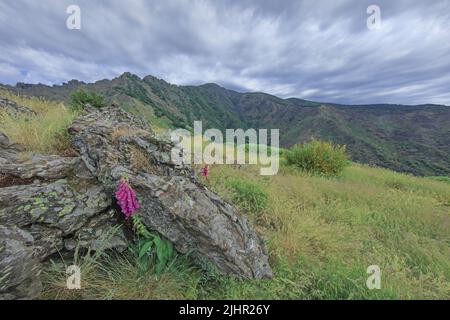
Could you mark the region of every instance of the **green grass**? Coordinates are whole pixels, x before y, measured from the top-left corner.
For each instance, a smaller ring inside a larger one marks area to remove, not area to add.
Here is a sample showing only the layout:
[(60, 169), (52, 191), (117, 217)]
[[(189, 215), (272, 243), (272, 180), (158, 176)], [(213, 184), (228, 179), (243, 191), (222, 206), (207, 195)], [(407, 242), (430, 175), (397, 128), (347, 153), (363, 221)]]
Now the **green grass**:
[[(101, 250), (95, 253), (78, 251), (69, 259), (57, 259), (47, 265), (43, 273), (44, 285), (43, 298), (56, 299), (299, 299), (450, 299), (450, 177), (433, 177), (421, 178), (363, 165), (353, 164), (344, 168), (339, 177), (328, 178), (305, 172), (291, 166), (282, 165), (277, 176), (259, 176), (259, 166), (244, 166), (240, 168), (222, 165), (210, 166), (210, 176), (204, 180), (210, 188), (245, 212), (257, 230), (266, 238), (274, 275), (273, 279), (245, 281), (218, 274), (208, 263), (200, 270), (188, 256), (173, 255), (162, 273), (151, 265), (143, 271), (135, 249), (120, 254)], [(66, 131), (75, 114), (63, 105), (35, 98), (20, 97), (9, 92), (0, 92), (2, 96), (33, 109), (37, 115), (13, 116), (1, 114), (1, 128), (13, 141), (23, 144), (31, 151), (56, 153), (70, 145)], [(82, 290), (66, 290), (66, 267), (73, 263), (80, 265), (82, 272)], [(367, 268), (371, 265), (379, 265), (382, 271), (381, 290), (370, 290), (366, 288)]]
[[(236, 179), (244, 180), (262, 189), (268, 196), (267, 208), (260, 213), (247, 213), (255, 227), (267, 240), (274, 279), (244, 281), (218, 274), (212, 270), (206, 271), (194, 266), (187, 257), (178, 257), (173, 263), (173, 267), (160, 276), (151, 271), (145, 276), (140, 275), (134, 258), (128, 254), (108, 258), (90, 273), (91, 284), (83, 290), (81, 298), (92, 297), (99, 299), (147, 298), (152, 299), (428, 299), (450, 299), (450, 185), (446, 182), (400, 174), (387, 170), (354, 164), (345, 169), (340, 178), (326, 178), (305, 173), (289, 167), (282, 167), (278, 175), (270, 177), (261, 177), (256, 166), (245, 166), (241, 170), (219, 165), (210, 167), (209, 187), (233, 202), (233, 188), (228, 181)], [(366, 287), (367, 269), (371, 264), (380, 266), (382, 273), (381, 290), (370, 290)], [(64, 297), (65, 289), (54, 290), (54, 286), (46, 284), (46, 298)]]
[(138, 100), (133, 98), (131, 103), (121, 103), (121, 107), (125, 110), (139, 117), (143, 118), (150, 124), (153, 131), (157, 133), (162, 133), (167, 131), (171, 126), (169, 121), (165, 118), (161, 118), (156, 116), (154, 110), (149, 106), (145, 107), (143, 103)]
[(348, 157), (345, 146), (337, 145), (331, 144), (333, 143), (316, 140), (312, 140), (312, 141), (299, 145), (294, 146), (286, 152), (285, 157), (287, 164), (297, 167), (299, 169), (315, 174), (326, 176), (339, 176), (343, 170), (349, 163)]
[(256, 183), (247, 181), (243, 179), (234, 178), (226, 180), (226, 184), (231, 190), (231, 198), (233, 203), (239, 208), (243, 211), (247, 213), (252, 213), (259, 214), (267, 208), (268, 204), (268, 197), (267, 193), (263, 189), (263, 187)]

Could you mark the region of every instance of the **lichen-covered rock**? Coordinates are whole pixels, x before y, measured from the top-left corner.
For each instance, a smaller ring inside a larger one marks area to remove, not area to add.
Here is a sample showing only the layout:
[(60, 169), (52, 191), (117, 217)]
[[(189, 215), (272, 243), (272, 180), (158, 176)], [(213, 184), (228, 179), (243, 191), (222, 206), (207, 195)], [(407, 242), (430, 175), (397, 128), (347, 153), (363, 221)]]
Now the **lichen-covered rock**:
[(58, 252), (80, 248), (89, 248), (93, 250), (112, 248), (122, 250), (127, 246), (127, 240), (114, 215), (115, 210), (111, 208), (112, 200), (111, 196), (105, 192), (105, 188), (91, 175), (80, 158), (68, 158), (35, 154), (27, 159), (18, 155), (24, 149), (19, 145), (13, 143), (4, 135), (0, 133), (0, 176), (9, 177), (20, 183), (0, 188), (0, 299), (38, 298), (41, 286), (38, 277), (40, 266), (39, 262)]
[(137, 193), (142, 206), (139, 212), (145, 224), (171, 241), (180, 252), (193, 252), (212, 261), (221, 270), (227, 273), (247, 278), (258, 278), (271, 277), (272, 273), (268, 261), (268, 256), (263, 242), (244, 217), (239, 214), (236, 209), (199, 183), (188, 166), (174, 166), (170, 157), (173, 145), (156, 139), (146, 124), (116, 106), (98, 110), (88, 107), (87, 114), (79, 117), (75, 120), (69, 130), (73, 138), (73, 144), (78, 150), (87, 167), (111, 195), (122, 177), (127, 177)]
[(111, 205), (111, 198), (106, 194), (101, 186), (97, 185), (86, 187), (85, 192), (75, 191), (66, 180), (59, 180), (51, 183), (42, 183), (38, 182), (30, 185), (23, 185), (0, 188), (0, 224), (5, 225), (13, 225), (21, 227), (33, 224), (38, 224), (43, 225), (60, 230), (64, 236), (71, 234), (82, 227), (91, 217), (104, 211)]
[(39, 277), (41, 266), (37, 258), (34, 257), (33, 237), (28, 233), (14, 226), (7, 227), (0, 225), (0, 299), (33, 299), (38, 298), (42, 287)]
[(122, 229), (122, 225), (118, 224), (117, 219), (117, 215), (114, 209), (111, 209), (96, 216), (92, 219), (76, 232), (74, 236), (65, 240), (64, 243), (64, 248), (68, 250), (74, 250), (77, 246), (81, 248), (89, 248), (95, 251), (99, 250), (114, 249), (118, 251), (122, 251), (126, 249), (128, 244), (127, 240)]

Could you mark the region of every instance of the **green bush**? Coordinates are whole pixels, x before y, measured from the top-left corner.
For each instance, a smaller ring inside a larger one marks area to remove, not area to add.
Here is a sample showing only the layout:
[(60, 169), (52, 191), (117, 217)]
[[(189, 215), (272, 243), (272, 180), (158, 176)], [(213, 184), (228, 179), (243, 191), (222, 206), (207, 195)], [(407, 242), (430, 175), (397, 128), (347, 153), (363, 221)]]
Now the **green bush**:
[(76, 110), (80, 110), (84, 108), (85, 104), (89, 104), (97, 108), (101, 108), (106, 106), (106, 102), (103, 96), (99, 95), (94, 92), (85, 91), (82, 89), (78, 89), (74, 91), (73, 91), (70, 96), (70, 104), (72, 108)]
[(227, 181), (228, 186), (231, 190), (231, 195), (233, 203), (239, 207), (243, 210), (249, 213), (259, 213), (266, 209), (268, 205), (268, 196), (266, 192), (261, 188), (261, 186), (253, 182), (235, 178)]
[(313, 140), (310, 142), (293, 146), (285, 155), (286, 161), (288, 165), (291, 165), (310, 173), (326, 176), (339, 176), (343, 170), (350, 162), (347, 154), (345, 145), (334, 145), (331, 143), (317, 140)]

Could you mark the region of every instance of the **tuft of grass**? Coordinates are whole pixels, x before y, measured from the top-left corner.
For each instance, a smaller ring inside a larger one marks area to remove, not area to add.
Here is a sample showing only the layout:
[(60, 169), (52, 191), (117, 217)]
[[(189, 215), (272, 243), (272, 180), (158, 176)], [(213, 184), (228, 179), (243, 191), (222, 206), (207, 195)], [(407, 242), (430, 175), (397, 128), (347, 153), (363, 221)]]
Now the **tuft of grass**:
[[(114, 228), (104, 234), (98, 242), (100, 245), (97, 251), (77, 249), (73, 256), (50, 261), (42, 274), (44, 288), (42, 298), (47, 299), (108, 299), (192, 299), (196, 297), (196, 288), (201, 275), (199, 270), (193, 267), (188, 256), (174, 256), (168, 264), (163, 273), (155, 273), (155, 265), (149, 265), (143, 268), (142, 259), (133, 244), (128, 251), (118, 253), (106, 249), (109, 241), (119, 229)], [(75, 265), (79, 267), (81, 272), (81, 290), (68, 290), (66, 284), (68, 276), (66, 270), (69, 265)]]
[(326, 176), (339, 176), (345, 167), (349, 165), (348, 155), (346, 153), (346, 147), (341, 145), (334, 145), (331, 143), (317, 140), (313, 140), (310, 142), (294, 146), (287, 152), (285, 152), (285, 158), (288, 165), (294, 166), (304, 171), (315, 174)]
[(1, 91), (0, 95), (17, 103), (25, 106), (35, 111), (36, 115), (28, 114), (24, 114), (12, 115), (5, 112), (0, 113), (0, 117), (1, 131), (7, 135), (14, 142), (24, 145), (28, 151), (35, 151), (47, 154), (58, 153), (70, 146), (69, 138), (67, 133), (67, 129), (76, 114), (69, 109), (64, 104), (50, 101), (35, 97), (25, 97), (6, 91)]
[(231, 198), (234, 204), (244, 211), (248, 213), (252, 213), (259, 214), (267, 208), (269, 199), (267, 194), (259, 184), (249, 181), (242, 179), (236, 178), (228, 179), (226, 183), (231, 190)]

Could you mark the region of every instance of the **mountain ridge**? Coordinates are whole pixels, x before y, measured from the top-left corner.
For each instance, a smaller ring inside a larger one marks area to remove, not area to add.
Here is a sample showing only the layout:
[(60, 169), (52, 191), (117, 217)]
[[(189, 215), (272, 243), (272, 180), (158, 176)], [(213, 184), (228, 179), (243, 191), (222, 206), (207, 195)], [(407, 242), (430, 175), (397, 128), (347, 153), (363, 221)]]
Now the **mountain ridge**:
[(388, 168), (417, 175), (450, 175), (450, 107), (436, 104), (408, 105), (391, 104), (351, 105), (311, 101), (298, 98), (282, 98), (262, 92), (251, 92), (243, 93), (222, 87), (214, 82), (195, 86), (190, 85), (184, 86), (175, 85), (150, 75), (142, 78), (131, 73), (127, 72), (110, 80), (104, 79), (91, 83), (74, 80), (58, 85), (29, 84), (19, 83), (15, 86), (1, 85), (1, 88), (32, 96), (41, 96), (48, 99), (68, 101), (72, 91), (80, 87), (104, 95), (108, 101), (118, 103), (128, 110), (164, 127), (175, 127), (192, 128), (193, 120), (203, 120), (203, 128), (217, 128), (223, 130), (227, 128), (255, 128), (280, 129), (280, 145), (286, 147), (309, 140), (313, 137), (347, 145), (350, 155), (354, 161)]

